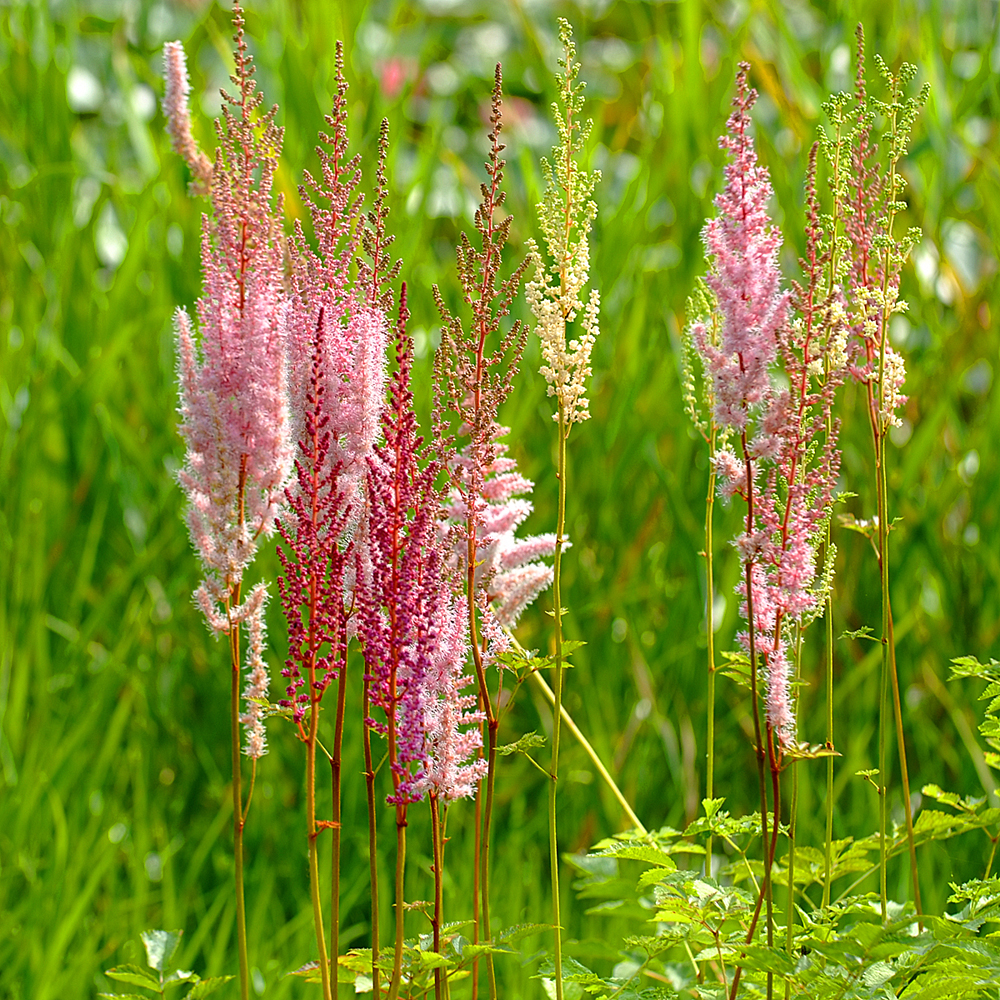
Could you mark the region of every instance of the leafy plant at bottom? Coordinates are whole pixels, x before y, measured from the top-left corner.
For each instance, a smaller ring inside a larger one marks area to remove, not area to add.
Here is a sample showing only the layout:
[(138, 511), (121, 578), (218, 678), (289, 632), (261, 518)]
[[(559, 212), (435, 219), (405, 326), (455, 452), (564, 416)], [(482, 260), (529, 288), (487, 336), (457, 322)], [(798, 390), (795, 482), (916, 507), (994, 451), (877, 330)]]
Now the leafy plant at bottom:
[[(203, 1000), (235, 976), (225, 976), (203, 979), (194, 972), (172, 968), (172, 961), (184, 931), (151, 930), (142, 933), (141, 937), (146, 953), (149, 970), (130, 964), (121, 965), (106, 971), (105, 975), (113, 980), (148, 990), (164, 997), (173, 987), (184, 984), (190, 985), (191, 989), (184, 995), (184, 1000)], [(116, 1000), (146, 1000), (143, 994), (129, 993), (100, 993), (99, 996)]]

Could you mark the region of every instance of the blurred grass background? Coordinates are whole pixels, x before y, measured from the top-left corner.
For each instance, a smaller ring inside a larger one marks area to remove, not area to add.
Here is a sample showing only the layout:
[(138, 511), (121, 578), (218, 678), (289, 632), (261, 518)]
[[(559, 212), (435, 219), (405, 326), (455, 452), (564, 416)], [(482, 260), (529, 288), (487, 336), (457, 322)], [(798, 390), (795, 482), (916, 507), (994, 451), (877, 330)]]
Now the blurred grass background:
[[(538, 159), (550, 146), (557, 14), (574, 22), (594, 119), (593, 163), (604, 171), (592, 248), (593, 274), (603, 293), (603, 332), (595, 353), (592, 419), (572, 435), (566, 634), (587, 640), (568, 682), (567, 704), (648, 826), (681, 825), (696, 814), (704, 783), (704, 571), (700, 557), (707, 461), (680, 407), (677, 343), (686, 297), (704, 265), (699, 233), (721, 179), (719, 148), (737, 59), (752, 62), (760, 154), (772, 168), (789, 276), (796, 272), (805, 163), (827, 92), (850, 88), (854, 24), (864, 21), (870, 53), (916, 62), (933, 89), (906, 162), (910, 224), (925, 232), (903, 286), (912, 308), (892, 329), (909, 362), (907, 415), (892, 457), (893, 590), (913, 789), (928, 781), (978, 795), (990, 779), (975, 747), (976, 691), (945, 687), (949, 657), (1000, 655), (1000, 522), (997, 247), (1000, 242), (1000, 30), (997, 0), (820, 3), (428, 0), (338, 3), (253, 3), (247, 26), (263, 89), (287, 130), (279, 183), (292, 216), (301, 212), (296, 187), (330, 102), (335, 38), (346, 39), (352, 140), (369, 169), (380, 118), (391, 119), (391, 222), (409, 286), (423, 410), (437, 322), (429, 286), (456, 295), (453, 247), (477, 200), (491, 75), (502, 59), (507, 93), (508, 205), (515, 216), (510, 262), (524, 251), (540, 186)], [(225, 658), (189, 601), (199, 573), (180, 517), (171, 312), (198, 297), (200, 203), (186, 194), (186, 171), (162, 133), (160, 55), (163, 41), (181, 37), (189, 52), (197, 133), (208, 148), (230, 57), (228, 13), (217, 4), (139, 0), (5, 0), (0, 6), (0, 517), (0, 996), (71, 1000), (110, 986), (99, 970), (129, 959), (143, 928), (184, 928), (181, 963), (205, 975), (234, 971)], [(300, 750), (289, 732), (274, 728), (247, 832), (250, 953), (258, 993), (293, 996), (285, 972), (311, 957)], [(525, 762), (507, 757), (501, 776), (494, 856), (496, 923), (548, 919), (544, 779)], [(877, 801), (854, 771), (876, 764), (877, 655), (873, 644), (838, 643), (838, 837), (875, 829)], [(553, 432), (533, 342), (505, 415), (523, 472), (536, 480), (534, 531), (554, 524)], [(621, 814), (573, 743), (566, 748), (560, 824), (565, 851), (577, 851), (624, 826)], [(368, 938), (366, 836), (357, 739), (347, 761), (344, 948)], [(720, 684), (716, 787), (734, 811), (755, 805), (743, 690)], [(836, 631), (879, 623), (875, 558), (863, 537), (840, 530)], [(941, 908), (951, 881), (982, 874), (988, 845), (983, 837), (923, 851), (924, 904)], [(844, 396), (844, 482), (858, 517), (873, 513), (867, 424), (857, 392)], [(731, 511), (718, 527), (719, 649), (731, 648), (737, 623)], [(451, 917), (468, 915), (469, 808), (453, 809), (447, 897)], [(568, 928), (580, 956), (613, 955), (613, 926), (573, 905)], [(802, 766), (801, 842), (820, 843), (824, 766)], [(812, 636), (800, 735), (819, 743), (825, 729)], [(412, 835), (409, 898), (430, 898), (429, 850), (418, 820)], [(505, 997), (540, 996), (531, 961), (499, 963)], [(507, 736), (550, 725), (544, 706), (526, 689), (511, 715)], [(545, 600), (522, 619), (524, 645), (547, 644)], [(282, 659), (283, 633), (272, 614), (272, 666)], [(903, 865), (893, 875), (895, 896), (907, 893)], [(273, 555), (254, 570), (273, 577)]]

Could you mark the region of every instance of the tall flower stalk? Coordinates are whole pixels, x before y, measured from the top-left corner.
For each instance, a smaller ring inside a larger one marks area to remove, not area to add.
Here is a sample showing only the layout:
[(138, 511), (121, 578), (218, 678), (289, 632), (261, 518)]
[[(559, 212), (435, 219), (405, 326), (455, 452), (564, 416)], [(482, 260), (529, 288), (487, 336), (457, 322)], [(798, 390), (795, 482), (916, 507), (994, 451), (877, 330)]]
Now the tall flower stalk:
[[(496, 769), (499, 701), (491, 697), (486, 669), (488, 644), (481, 622), (488, 609), (490, 575), (482, 572), (481, 564), (486, 548), (495, 541), (483, 532), (491, 502), (487, 484), (500, 456), (498, 411), (511, 389), (511, 380), (524, 349), (526, 332), (518, 320), (505, 335), (501, 330), (501, 320), (508, 315), (527, 263), (520, 264), (509, 277), (501, 280), (502, 250), (508, 239), (512, 216), (502, 217), (503, 145), (500, 140), (502, 125), (502, 72), (497, 64), (491, 104), (487, 181), (481, 186), (482, 200), (473, 219), (481, 245), (476, 248), (463, 232), (457, 250), (458, 274), (465, 306), (472, 312), (469, 328), (449, 310), (437, 286), (432, 290), (443, 322), (442, 341), (435, 362), (436, 430), (439, 441), (450, 440), (447, 414), (457, 416), (458, 434), (469, 439), (457, 460), (448, 458), (464, 524), (461, 560), (472, 658), (487, 732), (487, 764), (484, 795), (481, 781), (477, 791), (477, 845), (478, 894), (474, 891), (474, 942), (491, 940), (489, 901), (489, 853)], [(489, 994), (492, 1000), (497, 996), (492, 953), (486, 953)], [(478, 963), (473, 964), (473, 997), (477, 988)]]
[[(910, 229), (901, 240), (894, 236), (896, 217), (906, 206), (899, 199), (906, 182), (896, 168), (907, 149), (911, 129), (930, 92), (926, 83), (916, 98), (903, 98), (903, 91), (916, 75), (916, 67), (905, 62), (894, 75), (879, 56), (874, 57), (890, 97), (886, 103), (868, 95), (864, 70), (864, 34), (860, 24), (857, 30), (856, 124), (851, 139), (852, 170), (850, 175), (846, 229), (852, 252), (849, 286), (850, 321), (862, 354), (852, 373), (865, 387), (875, 466), (878, 558), (882, 593), (879, 734), (880, 889), (882, 917), (887, 920), (888, 714), (894, 715), (914, 898), (917, 914), (922, 913), (905, 742), (903, 729), (889, 587), (887, 445), (889, 430), (900, 422), (897, 412), (906, 400), (901, 391), (905, 376), (904, 359), (888, 344), (890, 317), (908, 307), (899, 297), (900, 270), (920, 236), (918, 229)], [(877, 161), (877, 145), (870, 136), (877, 117), (884, 119), (887, 147), (884, 173)], [(889, 689), (894, 703), (889, 708)]]
[[(274, 123), (276, 107), (259, 113), (262, 98), (253, 79), (254, 67), (244, 39), (242, 9), (234, 5), (235, 49), (234, 95), (223, 92), (222, 118), (215, 124), (219, 141), (212, 170), (192, 139), (183, 51), (177, 42), (165, 47), (168, 127), (176, 147), (191, 165), (197, 188), (210, 190), (211, 214), (203, 217), (202, 244), (204, 292), (198, 303), (199, 338), (183, 308), (176, 313), (181, 426), (186, 446), (185, 464), (178, 477), (188, 497), (187, 518), (192, 540), (201, 560), (205, 578), (194, 594), (211, 630), (228, 636), (230, 652), (234, 846), (237, 938), (241, 996), (246, 1000), (249, 990), (244, 893), (243, 833), (258, 759), (266, 750), (261, 702), (266, 700), (268, 676), (263, 659), (265, 584), (258, 584), (240, 601), (244, 572), (254, 556), (260, 539), (272, 531), (292, 457), (286, 394), (286, 338), (280, 203), (271, 190), (283, 133)], [(240, 713), (241, 678), (239, 626), (244, 625), (249, 634), (247, 710)], [(250, 792), (243, 802), (239, 724), (247, 727), (246, 752), (253, 762)]]
[[(307, 174), (300, 193), (310, 212), (318, 247), (311, 249), (298, 222), (291, 248), (293, 294), (289, 314), (291, 359), (290, 392), (299, 441), (295, 483), (286, 491), (288, 512), (279, 525), (286, 548), (278, 548), (284, 573), (279, 581), (289, 634), (289, 655), (283, 674), (289, 682), (285, 702), (306, 748), (306, 791), (311, 895), (324, 995), (335, 994), (339, 928), (341, 759), (345, 710), (348, 639), (357, 629), (354, 594), (355, 565), (367, 531), (364, 485), (368, 459), (378, 433), (386, 380), (386, 324), (382, 311), (360, 301), (350, 282), (350, 267), (359, 242), (358, 158), (347, 160), (346, 99), (342, 47), (337, 45), (337, 91), (328, 124), (331, 129), (319, 149), (321, 173), (317, 180)], [(336, 679), (337, 704), (330, 760), (333, 804), (330, 821), (316, 820), (315, 766), (322, 697)], [(318, 835), (327, 826), (332, 834), (331, 936), (332, 962), (328, 963), (318, 875)]]
[[(585, 379), (591, 374), (590, 355), (599, 331), (600, 296), (593, 288), (585, 305), (580, 298), (589, 277), (589, 233), (597, 208), (591, 197), (600, 173), (583, 170), (579, 162), (591, 125), (581, 121), (584, 83), (577, 83), (579, 68), (570, 23), (560, 18), (560, 40), (563, 50), (558, 98), (553, 107), (559, 139), (552, 152), (552, 162), (542, 160), (547, 187), (537, 211), (547, 253), (547, 261), (533, 244), (531, 254), (535, 274), (526, 284), (527, 299), (536, 320), (544, 364), (540, 371), (548, 383), (548, 394), (556, 398), (558, 499), (553, 572), (554, 631), (555, 651), (553, 727), (549, 793), (549, 843), (553, 902), (555, 986), (557, 1000), (563, 997), (559, 864), (556, 811), (564, 671), (561, 590), (561, 561), (566, 542), (565, 521), (567, 483), (566, 444), (573, 425), (590, 418)], [(567, 327), (580, 318), (580, 337), (567, 342)]]
[[(758, 164), (749, 133), (750, 113), (756, 94), (748, 86), (749, 65), (741, 64), (727, 135), (720, 142), (730, 155), (724, 191), (715, 199), (720, 214), (706, 224), (704, 238), (712, 267), (707, 282), (717, 300), (721, 332), (715, 341), (704, 321), (693, 326), (692, 338), (713, 381), (715, 420), (739, 438), (741, 455), (726, 447), (716, 452), (716, 469), (722, 497), (741, 496), (746, 503), (745, 532), (734, 541), (744, 568), (743, 611), (749, 627), (741, 639), (749, 655), (765, 872), (746, 940), (751, 942), (762, 907), (767, 904), (767, 944), (773, 943), (771, 883), (781, 815), (780, 774), (785, 762), (803, 756), (795, 737), (795, 703), (791, 682), (801, 630), (822, 611), (832, 578), (832, 550), (824, 548), (839, 464), (835, 422), (830, 416), (835, 391), (847, 372), (847, 329), (837, 291), (824, 288), (831, 239), (820, 217), (815, 183), (817, 147), (812, 149), (807, 185), (806, 252), (801, 264), (804, 280), (789, 293), (781, 291), (777, 255), (782, 238), (768, 218), (766, 207), (772, 192), (767, 170)], [(757, 704), (758, 668), (764, 681), (765, 707), (763, 726)], [(772, 819), (769, 824), (765, 766), (770, 773)], [(788, 387), (772, 379), (771, 368), (779, 364)], [(737, 968), (730, 995), (735, 998), (741, 971)]]

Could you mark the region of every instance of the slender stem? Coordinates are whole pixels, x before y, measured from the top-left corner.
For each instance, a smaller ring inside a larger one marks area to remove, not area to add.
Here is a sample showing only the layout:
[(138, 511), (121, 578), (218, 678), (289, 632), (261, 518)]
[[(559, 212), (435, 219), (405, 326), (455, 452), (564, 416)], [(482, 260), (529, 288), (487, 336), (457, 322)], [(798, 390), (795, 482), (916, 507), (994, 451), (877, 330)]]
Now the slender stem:
[[(777, 843), (780, 830), (780, 760), (774, 748), (774, 731), (768, 722), (766, 739), (772, 784), (773, 818), (770, 846), (766, 856), (767, 916), (767, 943), (769, 948), (773, 948), (774, 943), (773, 936), (774, 925), (773, 912), (773, 888), (772, 873), (775, 860)], [(773, 972), (767, 971), (767, 1000), (773, 1000)]]
[[(761, 807), (762, 843), (766, 856), (769, 844), (768, 827), (768, 807), (764, 769), (765, 753), (760, 722), (757, 683), (756, 637), (752, 580), (752, 564), (749, 560), (745, 566), (745, 578), (747, 609), (751, 701), (755, 740), (755, 751)], [(747, 486), (747, 505), (746, 528), (748, 535), (752, 532), (754, 524), (754, 499), (752, 471), (746, 432), (742, 431), (741, 437)], [(763, 901), (770, 898), (770, 865), (766, 865), (746, 940), (749, 944), (752, 940)], [(735, 1000), (743, 967), (738, 965), (731, 985), (730, 1000)], [(767, 923), (771, 923), (770, 904)]]
[[(434, 952), (441, 954), (441, 930), (443, 914), (443, 838), (438, 797), (435, 792), (429, 795), (432, 826), (432, 840), (434, 883), (434, 911), (432, 921)], [(434, 968), (435, 1000), (443, 1000), (442, 973), (441, 968)]]
[(232, 620), (232, 611), (240, 602), (240, 584), (235, 584), (230, 591), (227, 613), (229, 617), (229, 640), (231, 660), (231, 698), (230, 709), (232, 764), (233, 777), (232, 786), (234, 830), (234, 851), (237, 939), (241, 1000), (249, 1000), (249, 969), (247, 951), (244, 885), (243, 834), (245, 822), (242, 799), (241, 754), (239, 724), (240, 674), (240, 651), (239, 624)]
[[(562, 721), (578, 741), (621, 806), (629, 822), (644, 836), (648, 831), (634, 811), (593, 747), (573, 720), (565, 705), (562, 705), (560, 714)], [(533, 671), (531, 676), (551, 704), (555, 704), (555, 694), (539, 671)], [(523, 647), (514, 639), (515, 646), (523, 651)]]
[(395, 894), (395, 938), (393, 971), (388, 994), (388, 1000), (397, 1000), (401, 982), (405, 908), (404, 886), (406, 844), (407, 809), (405, 804), (396, 806), (397, 848)]
[[(788, 850), (787, 877), (788, 885), (786, 915), (786, 951), (792, 957), (794, 938), (794, 885), (797, 818), (799, 783), (798, 769), (793, 763), (792, 772), (792, 786), (788, 828), (789, 845)], [(796, 641), (794, 671), (794, 679), (796, 683), (793, 690), (797, 693), (802, 663), (803, 628), (799, 626), (796, 631)], [(785, 1000), (789, 1000), (791, 985), (786, 978), (785, 989)], [(798, 698), (796, 693), (794, 713), (797, 717)]]
[(880, 833), (880, 896), (881, 916), (884, 923), (887, 919), (887, 784), (888, 780), (887, 757), (886, 722), (890, 666), (889, 645), (889, 614), (888, 589), (889, 585), (886, 530), (886, 505), (884, 473), (885, 437), (879, 430), (876, 459), (879, 556), (882, 598), (880, 691), (879, 700), (879, 811)]
[[(825, 661), (826, 689), (826, 750), (834, 751), (834, 656), (833, 605), (832, 594), (827, 594), (825, 609)], [(827, 907), (830, 902), (832, 883), (832, 873), (834, 790), (834, 758), (831, 753), (826, 762), (826, 814), (824, 868), (824, 881), (822, 899), (822, 907)], [(825, 551), (830, 552), (831, 540), (831, 525), (828, 521), (826, 528)], [(832, 432), (831, 417), (828, 413), (828, 434)]]
[[(478, 944), (480, 940), (480, 876), (482, 841), (482, 790), (483, 782), (481, 778), (477, 784), (477, 789), (475, 803), (475, 822), (473, 872), (473, 944)], [(471, 1000), (477, 1000), (478, 993), (479, 961), (478, 957), (473, 960), (471, 980)], [(482, 724), (480, 724), (480, 734), (482, 739)], [(480, 757), (482, 752), (480, 747)]]
[(339, 938), (340, 916), (340, 862), (342, 839), (342, 748), (346, 701), (347, 652), (338, 673), (337, 703), (333, 751), (331, 758), (332, 810), (331, 927), (331, 965), (333, 978), (332, 989), (335, 996), (339, 991)]
[(566, 441), (568, 433), (563, 406), (560, 401), (558, 416), (558, 499), (557, 526), (554, 559), (553, 593), (555, 630), (555, 657), (552, 753), (549, 792), (549, 839), (551, 878), (553, 902), (555, 981), (556, 1000), (563, 1000), (561, 925), (556, 807), (562, 709), (563, 676), (561, 582), (561, 559), (565, 527), (566, 481)]
[[(371, 731), (366, 722), (363, 726), (363, 741), (368, 812), (369, 838), (369, 856), (371, 899), (371, 926), (373, 998), (377, 999), (380, 995), (378, 959), (380, 946), (379, 935), (379, 904), (377, 858), (377, 819), (375, 799), (375, 776), (371, 748)], [(366, 721), (371, 715), (369, 680), (365, 677), (363, 689), (363, 717)]]
[[(706, 585), (707, 678), (707, 761), (706, 798), (711, 800), (714, 796), (715, 687), (716, 677), (716, 666), (714, 656), (714, 560), (713, 513), (716, 482), (715, 459), (717, 428), (713, 418), (709, 440), (709, 475), (706, 502), (705, 531)], [(708, 877), (712, 875), (713, 838), (710, 828), (706, 841), (705, 872)]]
[[(497, 737), (499, 722), (494, 718), (488, 724), (488, 766), (486, 782), (486, 792), (480, 862), (480, 879), (482, 914), (482, 933), (486, 942), (492, 943), (489, 906), (489, 852), (495, 781), (495, 767), (497, 755)], [(487, 952), (486, 959), (487, 978), (490, 1000), (496, 1000), (497, 993), (493, 955)]]
[[(898, 752), (900, 761), (901, 780), (904, 800), (904, 812), (907, 829), (907, 838), (915, 907), (918, 917), (924, 912), (921, 901), (919, 884), (908, 769), (903, 728), (901, 705), (895, 649), (893, 620), (890, 600), (888, 623), (889, 631), (890, 671)], [(918, 920), (919, 928), (923, 929), (923, 922)]]
[(332, 1000), (330, 981), (330, 967), (327, 953), (320, 896), (318, 856), (318, 830), (316, 820), (315, 760), (319, 707), (315, 689), (315, 658), (310, 661), (309, 676), (309, 687), (311, 694), (310, 726), (306, 746), (306, 795), (308, 846), (311, 896), (318, 954), (318, 960), (324, 1000)]
[(996, 836), (990, 836), (987, 833), (992, 844), (987, 866), (983, 879), (985, 881), (989, 879), (996, 853), (998, 840), (1000, 840), (1000, 833)]
[[(878, 410), (873, 416), (875, 427), (879, 528), (878, 532), (882, 595), (882, 685), (880, 705), (880, 888), (883, 920), (886, 920), (886, 876), (887, 774), (885, 770), (888, 689), (892, 689), (897, 745), (899, 755), (915, 908), (918, 916), (922, 913), (907, 765), (890, 603), (889, 580), (886, 445), (888, 426), (885, 374), (885, 360), (888, 326), (893, 310), (890, 298), (890, 276), (892, 265), (892, 247), (891, 238), (894, 225), (897, 185), (895, 150), (889, 162), (886, 232), (890, 238), (884, 250), (882, 284), (882, 313), (879, 331)], [(894, 81), (889, 126), (890, 141), (895, 144), (898, 81)]]

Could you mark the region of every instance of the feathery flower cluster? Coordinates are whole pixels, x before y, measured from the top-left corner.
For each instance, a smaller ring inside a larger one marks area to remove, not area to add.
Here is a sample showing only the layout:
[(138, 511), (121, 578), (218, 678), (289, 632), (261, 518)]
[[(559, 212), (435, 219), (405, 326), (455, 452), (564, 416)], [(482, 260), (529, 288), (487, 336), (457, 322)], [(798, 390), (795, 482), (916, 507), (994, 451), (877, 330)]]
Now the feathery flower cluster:
[[(534, 241), (529, 241), (529, 259), (534, 267), (534, 276), (526, 282), (526, 298), (536, 320), (544, 364), (539, 371), (549, 384), (548, 395), (557, 397), (558, 412), (552, 416), (568, 427), (589, 418), (589, 401), (586, 395), (586, 379), (591, 375), (590, 356), (599, 331), (600, 294), (592, 288), (585, 306), (580, 296), (589, 278), (589, 233), (597, 210), (591, 196), (601, 172), (581, 170), (575, 161), (589, 135), (592, 123), (581, 124), (584, 83), (575, 84), (579, 71), (570, 23), (560, 17), (560, 39), (565, 53), (558, 63), (564, 69), (558, 101), (553, 106), (559, 138), (552, 155), (554, 162), (541, 161), (547, 184), (542, 202), (538, 206), (539, 222), (552, 264), (547, 266)], [(566, 328), (580, 316), (582, 335), (566, 343)]]
[(477, 783), (486, 775), (487, 761), (475, 755), (483, 743), (479, 725), (484, 719), (483, 713), (475, 709), (479, 696), (467, 690), (476, 679), (464, 670), (468, 652), (468, 617), (463, 598), (449, 598), (437, 604), (434, 626), (435, 642), (425, 683), (426, 697), (423, 722), (426, 758), (423, 776), (415, 783), (414, 794), (421, 799), (426, 793), (433, 793), (446, 802), (475, 796)]
[[(820, 221), (815, 187), (816, 147), (812, 151), (807, 194), (807, 253), (801, 264), (808, 281), (791, 294), (781, 290), (776, 256), (782, 240), (765, 209), (772, 192), (767, 170), (758, 164), (749, 133), (749, 113), (756, 95), (748, 86), (748, 65), (742, 64), (739, 71), (733, 114), (721, 144), (730, 154), (724, 192), (715, 199), (720, 214), (706, 225), (704, 237), (713, 270), (707, 280), (715, 298), (718, 321), (710, 330), (705, 322), (694, 323), (691, 334), (712, 383), (716, 422), (741, 437), (743, 457), (727, 445), (714, 458), (720, 493), (727, 500), (738, 493), (748, 501), (747, 526), (734, 543), (747, 572), (741, 588), (744, 614), (749, 618), (766, 675), (767, 722), (785, 746), (794, 739), (794, 719), (790, 694), (786, 628), (820, 614), (829, 572), (816, 584), (820, 540), (831, 511), (839, 462), (836, 423), (829, 419), (834, 393), (846, 375), (846, 330), (841, 292), (828, 276), (831, 242)], [(771, 367), (779, 363), (789, 387), (780, 389), (772, 378)], [(789, 308), (794, 307), (796, 318), (788, 320)]]
[(703, 324), (696, 325), (691, 332), (712, 379), (718, 425), (744, 433), (753, 412), (766, 401), (771, 387), (769, 368), (777, 356), (777, 331), (785, 320), (788, 296), (780, 290), (780, 273), (776, 259), (782, 242), (780, 232), (770, 222), (766, 206), (773, 193), (767, 169), (758, 163), (750, 134), (750, 112), (757, 95), (748, 85), (749, 64), (742, 63), (738, 72), (734, 109), (727, 126), (729, 134), (720, 138), (720, 146), (731, 154), (725, 169), (726, 185), (715, 201), (720, 214), (707, 222), (702, 237), (714, 266), (706, 281), (715, 295), (722, 320), (719, 347), (706, 336)]
[(413, 414), (410, 380), (413, 352), (412, 341), (405, 331), (407, 315), (404, 284), (396, 336), (397, 369), (390, 381), (389, 401), (382, 415), (383, 442), (376, 445), (368, 463), (370, 576), (358, 580), (360, 628), (372, 701), (385, 714), (385, 723), (369, 719), (365, 723), (387, 735), (394, 790), (388, 801), (398, 806), (419, 800), (431, 787), (447, 799), (467, 795), (477, 779), (464, 769), (464, 755), (477, 749), (478, 733), (442, 732), (444, 720), (459, 726), (479, 719), (469, 714), (461, 671), (468, 645), (466, 629), (454, 621), (458, 611), (445, 568), (442, 495), (435, 482), (442, 470), (440, 460), (428, 457)]
[[(330, 321), (322, 305), (316, 318), (311, 371), (302, 402), (303, 421), (294, 485), (286, 490), (287, 516), (282, 516), (278, 525), (289, 552), (278, 547), (284, 573), (278, 580), (289, 629), (289, 656), (282, 674), (289, 680), (286, 707), (294, 707), (294, 721), (301, 721), (310, 698), (318, 701), (345, 659), (352, 610), (349, 591), (356, 552), (353, 546), (364, 511), (361, 472), (375, 443), (375, 428), (370, 426), (369, 411), (380, 409), (384, 370), (385, 321), (380, 312), (362, 306), (345, 325)], [(366, 361), (374, 355), (374, 371), (360, 368), (368, 377), (348, 382), (339, 366), (360, 355)], [(311, 692), (298, 692), (304, 684), (299, 664), (321, 672)], [(381, 368), (376, 361), (381, 349)]]
[[(905, 205), (898, 200), (907, 182), (894, 167), (906, 150), (912, 126), (929, 93), (926, 83), (916, 98), (901, 99), (900, 90), (915, 77), (916, 68), (904, 62), (898, 75), (893, 75), (878, 54), (875, 60), (891, 94), (888, 102), (878, 101), (868, 95), (864, 69), (864, 33), (860, 23), (857, 30), (856, 117), (850, 140), (851, 169), (848, 175), (845, 226), (852, 252), (848, 284), (848, 296), (854, 354), (860, 356), (851, 367), (851, 374), (868, 388), (871, 409), (877, 425), (887, 427), (901, 423), (897, 412), (908, 399), (901, 391), (906, 378), (903, 357), (888, 343), (886, 323), (893, 314), (907, 310), (907, 303), (899, 297), (901, 268), (921, 234), (915, 228), (898, 241), (893, 234), (894, 217)], [(889, 124), (885, 136), (889, 173), (883, 173), (876, 159), (879, 149), (871, 133), (878, 116)]]
[(266, 753), (267, 747), (264, 717), (269, 687), (269, 675), (263, 656), (266, 632), (264, 620), (264, 613), (268, 595), (265, 585), (257, 584), (251, 591), (244, 603), (246, 613), (244, 618), (249, 638), (247, 657), (247, 683), (242, 693), (246, 704), (246, 711), (239, 716), (239, 720), (246, 730), (245, 752), (251, 759), (258, 759)]
[[(188, 496), (187, 522), (206, 575), (195, 596), (211, 629), (227, 633), (245, 619), (262, 638), (261, 608), (237, 605), (244, 571), (254, 556), (260, 538), (271, 532), (292, 459), (286, 388), (286, 304), (284, 300), (280, 202), (272, 197), (272, 182), (283, 133), (274, 123), (275, 107), (257, 115), (261, 100), (253, 80), (253, 66), (244, 42), (242, 13), (237, 5), (234, 16), (236, 31), (236, 97), (224, 92), (223, 119), (217, 126), (219, 144), (211, 184), (212, 216), (203, 218), (202, 253), (204, 292), (198, 303), (198, 340), (187, 312), (180, 308), (176, 315), (181, 432), (187, 446), (184, 465), (177, 478)], [(167, 54), (168, 71), (173, 75), (171, 105), (176, 123), (186, 120), (184, 63), (176, 45)], [(251, 647), (251, 671), (259, 669)], [(262, 749), (262, 740), (254, 738), (250, 747)]]
[(179, 41), (165, 43), (164, 49), (164, 73), (166, 85), (163, 108), (167, 123), (167, 131), (171, 138), (174, 150), (185, 160), (193, 174), (192, 189), (197, 194), (209, 194), (213, 172), (213, 164), (200, 149), (192, 133), (188, 97), (190, 90), (184, 49)]

